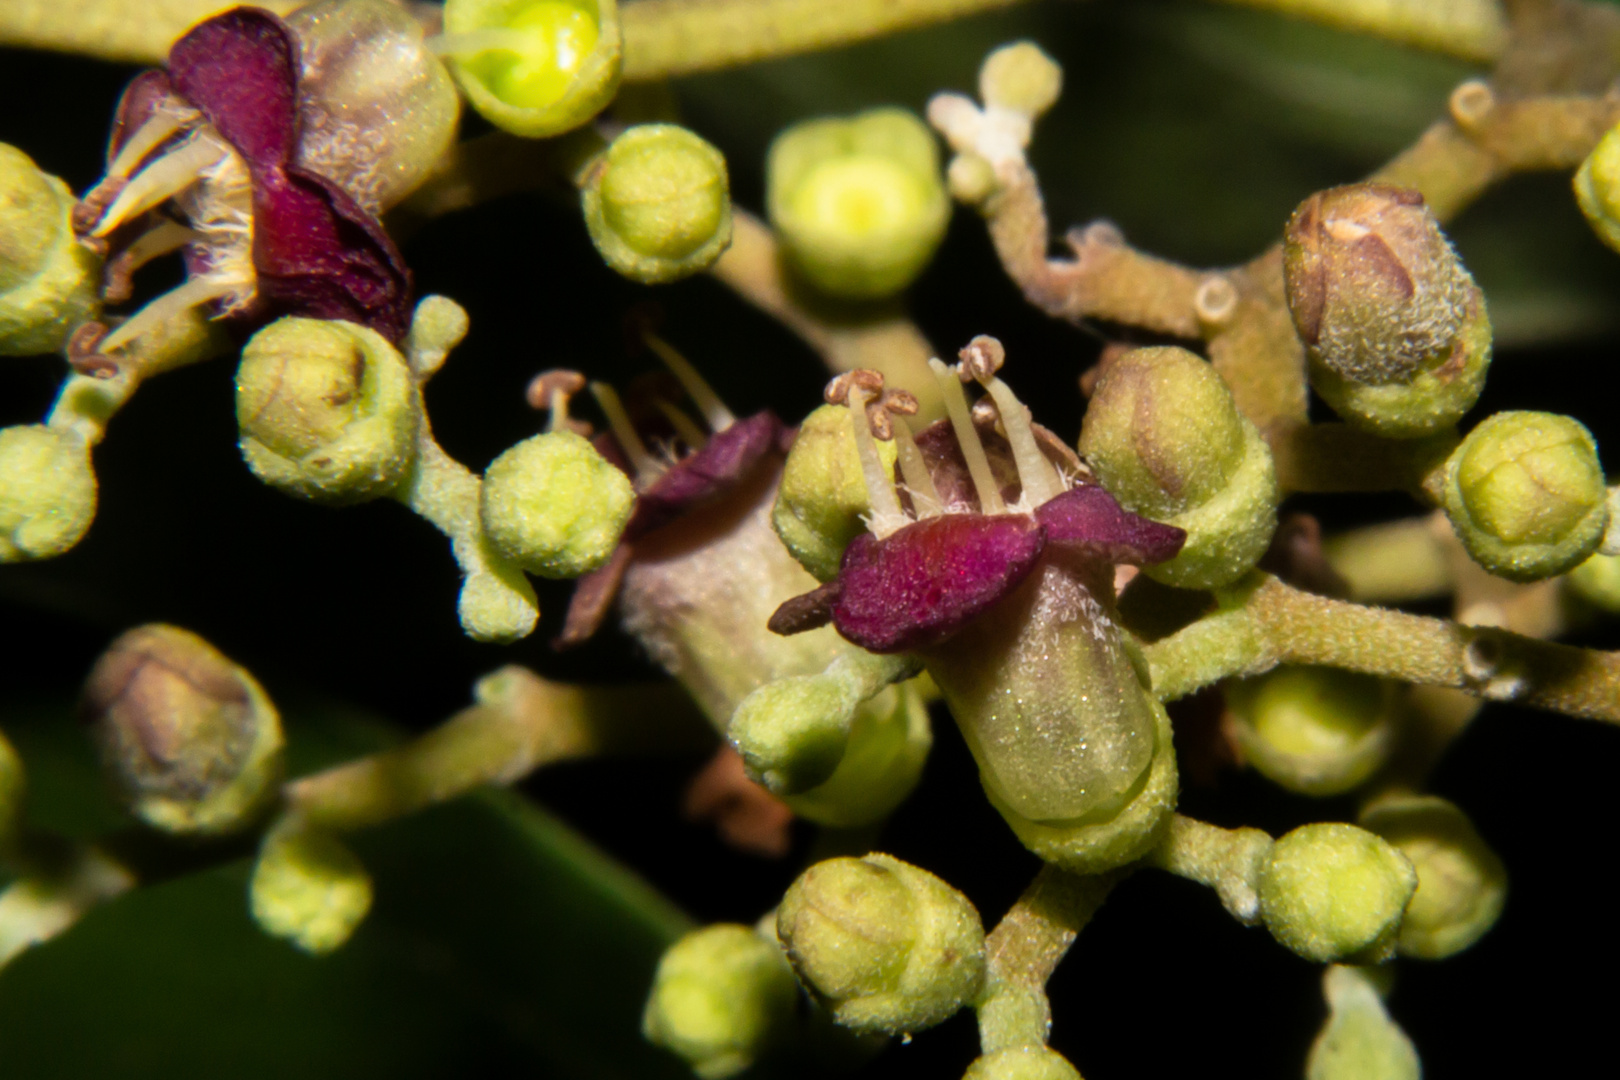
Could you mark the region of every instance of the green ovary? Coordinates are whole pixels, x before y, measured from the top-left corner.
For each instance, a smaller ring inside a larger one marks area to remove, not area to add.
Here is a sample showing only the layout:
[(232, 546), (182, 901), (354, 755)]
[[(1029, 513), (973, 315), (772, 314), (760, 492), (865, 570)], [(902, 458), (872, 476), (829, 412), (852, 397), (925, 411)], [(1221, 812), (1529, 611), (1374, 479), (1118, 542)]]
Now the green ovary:
[(542, 0), (513, 17), (508, 28), (526, 39), (524, 51), (490, 51), (465, 64), (503, 103), (520, 108), (543, 108), (561, 99), (596, 45), (600, 26), (587, 11), (559, 0)]

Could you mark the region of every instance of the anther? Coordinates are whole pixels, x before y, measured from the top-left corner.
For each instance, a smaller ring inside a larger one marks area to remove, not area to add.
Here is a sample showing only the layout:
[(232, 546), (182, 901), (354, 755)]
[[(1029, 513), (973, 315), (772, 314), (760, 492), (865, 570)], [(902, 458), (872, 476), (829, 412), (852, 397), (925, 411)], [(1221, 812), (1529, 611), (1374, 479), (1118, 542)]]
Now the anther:
[(989, 383), (1005, 363), (1005, 349), (997, 339), (984, 335), (979, 335), (972, 339), (966, 347), (959, 351), (958, 377), (965, 383), (975, 381), (988, 388)]
[(884, 384), (884, 379), (881, 373), (871, 369), (855, 369), (837, 376), (828, 383), (824, 391), (824, 400), (829, 404), (847, 405), (851, 388), (857, 386), (871, 396), (882, 392)]
[[(580, 372), (563, 369), (554, 369), (540, 373), (529, 384), (526, 390), (526, 400), (534, 409), (550, 411), (548, 431), (569, 430), (584, 435), (589, 435), (589, 426), (570, 419), (568, 415), (569, 400), (587, 387), (587, 380)], [(586, 428), (582, 433), (580, 427)]]

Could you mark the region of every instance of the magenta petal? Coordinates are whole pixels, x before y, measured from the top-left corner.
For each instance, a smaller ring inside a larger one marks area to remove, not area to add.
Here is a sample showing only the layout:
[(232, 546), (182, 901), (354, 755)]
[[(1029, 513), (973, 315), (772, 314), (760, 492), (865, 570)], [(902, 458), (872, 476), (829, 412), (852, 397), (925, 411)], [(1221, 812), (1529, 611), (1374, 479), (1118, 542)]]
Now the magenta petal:
[(239, 152), (253, 171), (279, 168), (292, 158), (297, 146), (297, 118), (298, 44), (290, 29), (275, 15), (261, 9), (240, 6), (199, 24), (173, 44), (167, 66), (177, 92), (200, 111), (217, 132)]
[(1045, 546), (1044, 532), (1034, 519), (1025, 515), (949, 514), (920, 520), (881, 540), (861, 533), (845, 551), (838, 580), (842, 592), (833, 608), (835, 626), (845, 638), (873, 653), (905, 652), (942, 642), (1013, 589), (1030, 573)]
[(718, 494), (746, 477), (761, 459), (779, 450), (782, 425), (773, 413), (765, 411), (746, 418), (713, 435), (706, 445), (673, 465), (639, 497), (636, 511), (626, 530), (627, 539), (642, 535), (678, 516), (694, 505)]
[(1184, 530), (1147, 519), (1126, 510), (1101, 486), (1089, 485), (1074, 488), (1048, 501), (1035, 511), (1051, 545), (1109, 562), (1143, 565), (1167, 561), (1179, 552), (1187, 537)]

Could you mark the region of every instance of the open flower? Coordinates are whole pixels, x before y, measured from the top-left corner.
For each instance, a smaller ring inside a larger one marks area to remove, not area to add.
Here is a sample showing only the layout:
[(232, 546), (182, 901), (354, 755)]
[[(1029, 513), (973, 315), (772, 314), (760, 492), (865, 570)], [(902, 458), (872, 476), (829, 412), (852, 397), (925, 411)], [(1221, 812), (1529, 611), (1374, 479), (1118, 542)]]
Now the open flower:
[[(909, 396), (885, 392), (875, 371), (835, 378), (827, 397), (848, 404), (868, 484), (871, 528), (848, 544), (836, 579), (780, 607), (770, 623), (779, 633), (795, 634), (830, 622), (845, 638), (875, 653), (914, 653), (932, 674), (961, 726), (991, 799), (1029, 846), (1044, 856), (1080, 869), (1095, 870), (1139, 854), (1174, 800), (1174, 770), (1163, 711), (1149, 690), (1135, 646), (1112, 619), (1114, 564), (1160, 563), (1178, 553), (1186, 533), (1125, 511), (1102, 487), (1087, 482), (1078, 459), (1058, 440), (1031, 422), (1028, 412), (996, 374), (1005, 357), (998, 341), (980, 336), (965, 350), (955, 371), (933, 360), (950, 417), (912, 436), (903, 419)], [(888, 483), (873, 436), (896, 440), (901, 485)], [(979, 382), (988, 399), (970, 411), (962, 382)], [(1091, 827), (1117, 824), (1104, 836)]]
[(377, 216), (412, 189), (454, 138), (459, 105), (447, 73), (422, 43), (421, 27), (404, 10), (383, 0), (327, 1), (302, 8), (285, 21), (264, 10), (242, 6), (205, 21), (174, 43), (165, 70), (143, 72), (128, 86), (117, 110), (106, 175), (75, 210), (75, 230), (110, 254), (107, 300), (127, 298), (130, 274), (151, 259), (183, 248), (188, 280), (112, 331), (97, 347), (108, 354), (189, 308), (211, 304), (220, 315), (255, 326), (286, 314), (356, 322), (398, 343), (410, 325), (410, 274)]

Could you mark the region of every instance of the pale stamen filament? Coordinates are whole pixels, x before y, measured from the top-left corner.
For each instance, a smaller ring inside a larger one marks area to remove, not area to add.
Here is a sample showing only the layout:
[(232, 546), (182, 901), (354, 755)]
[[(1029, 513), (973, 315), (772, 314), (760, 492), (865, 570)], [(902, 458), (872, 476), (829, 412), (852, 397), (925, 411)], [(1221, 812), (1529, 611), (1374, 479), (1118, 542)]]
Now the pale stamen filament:
[(944, 505), (906, 421), (898, 419), (892, 423), (893, 436), (897, 449), (897, 458), (903, 480), (910, 493), (913, 510), (918, 520), (943, 514)]
[(655, 404), (675, 430), (676, 434), (692, 450), (703, 449), (709, 438), (694, 421), (674, 405), (661, 399), (655, 399)]
[(131, 179), (104, 213), (92, 232), (93, 236), (105, 236), (125, 221), (178, 195), (194, 184), (229, 151), (213, 140), (193, 139), (172, 152), (159, 158)]
[(106, 177), (127, 177), (146, 155), (198, 116), (195, 112), (165, 104), (159, 106), (153, 113), (125, 142), (106, 171)]
[(516, 54), (539, 53), (546, 49), (546, 37), (536, 30), (517, 28), (485, 28), (466, 32), (443, 34), (426, 39), (425, 46), (437, 56), (466, 60), (491, 52), (503, 52)]
[(1022, 501), (1027, 509), (1034, 509), (1065, 491), (1062, 480), (1051, 463), (1040, 450), (1033, 434), (1030, 412), (999, 377), (992, 375), (983, 385), (996, 404), (1006, 436), (1012, 450), (1022, 489)]
[(866, 414), (867, 395), (859, 385), (852, 383), (848, 389), (847, 406), (850, 413), (853, 433), (871, 508), (870, 528), (874, 535), (881, 539), (893, 533), (907, 523), (896, 493), (878, 454)]
[(636, 432), (617, 394), (610, 385), (599, 382), (591, 382), (589, 388), (608, 421), (613, 434), (635, 471), (637, 486), (646, 486), (665, 471), (666, 467), (651, 454)]
[(143, 234), (127, 247), (121, 255), (126, 272), (132, 273), (154, 259), (170, 253), (200, 238), (200, 234), (195, 230), (172, 220), (165, 221)]
[(211, 279), (207, 277), (197, 277), (153, 300), (134, 315), (109, 333), (98, 345), (98, 352), (107, 353), (117, 349), (152, 329), (177, 319), (187, 310), (230, 295), (238, 289), (241, 283), (226, 279)]
[(700, 410), (712, 431), (717, 433), (731, 427), (736, 421), (735, 417), (689, 361), (664, 340), (649, 332), (643, 332), (647, 346), (665, 363)]
[(972, 419), (961, 381), (955, 373), (938, 359), (929, 359), (929, 366), (939, 385), (945, 405), (980, 503), (981, 512), (985, 514), (1001, 514), (1007, 511)]

